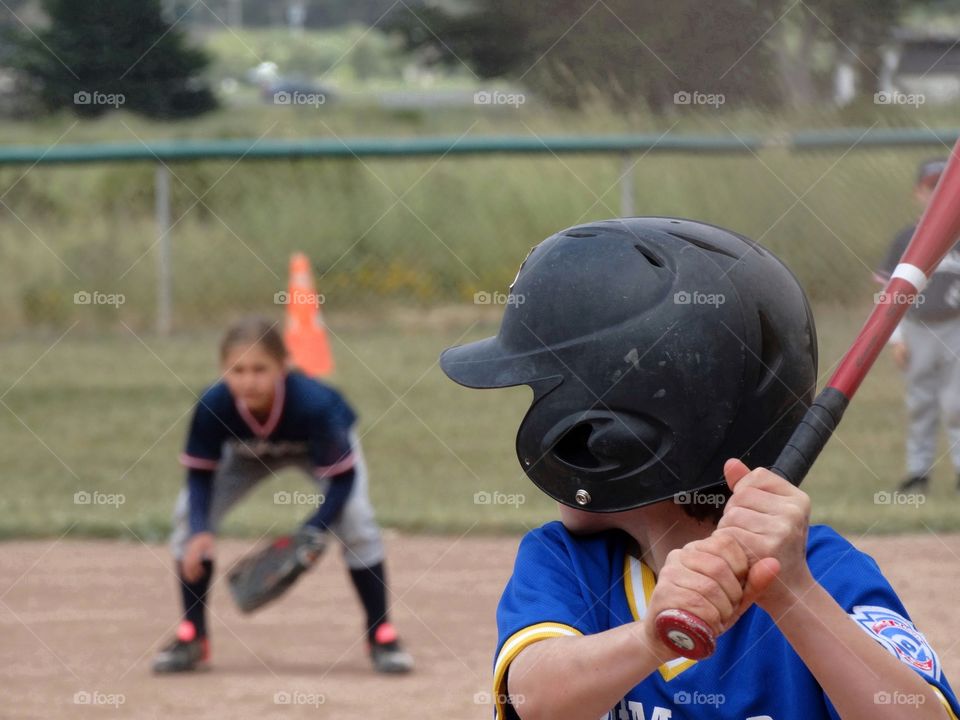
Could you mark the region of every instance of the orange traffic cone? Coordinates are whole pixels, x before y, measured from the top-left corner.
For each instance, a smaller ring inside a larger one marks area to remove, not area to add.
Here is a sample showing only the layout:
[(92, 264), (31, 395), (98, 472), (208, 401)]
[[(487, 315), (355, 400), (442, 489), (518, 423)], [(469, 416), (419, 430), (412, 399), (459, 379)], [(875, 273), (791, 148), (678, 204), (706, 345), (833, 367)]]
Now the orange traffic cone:
[(289, 281), (284, 339), (291, 363), (306, 374), (315, 377), (325, 377), (333, 373), (334, 363), (320, 309), (323, 298), (316, 293), (309, 261), (305, 254), (297, 253), (291, 256), (289, 274)]

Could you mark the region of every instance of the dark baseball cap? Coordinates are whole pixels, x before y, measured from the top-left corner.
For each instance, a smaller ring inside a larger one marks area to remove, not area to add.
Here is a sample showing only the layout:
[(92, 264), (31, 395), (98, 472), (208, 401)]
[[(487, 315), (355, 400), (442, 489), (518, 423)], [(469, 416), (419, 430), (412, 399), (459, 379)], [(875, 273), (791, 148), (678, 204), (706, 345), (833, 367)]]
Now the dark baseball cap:
[(919, 185), (935, 185), (946, 168), (947, 158), (938, 158), (924, 161), (918, 166), (916, 184)]

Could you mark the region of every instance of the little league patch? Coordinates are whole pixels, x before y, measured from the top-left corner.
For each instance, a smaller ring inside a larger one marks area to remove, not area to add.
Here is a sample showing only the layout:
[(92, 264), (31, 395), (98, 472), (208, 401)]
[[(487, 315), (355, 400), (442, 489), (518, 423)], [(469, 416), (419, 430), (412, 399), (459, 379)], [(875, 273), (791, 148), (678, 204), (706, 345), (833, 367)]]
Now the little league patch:
[(912, 622), (892, 610), (876, 606), (856, 606), (851, 616), (865, 631), (902, 661), (935, 680), (940, 680), (941, 669), (938, 657), (924, 636)]

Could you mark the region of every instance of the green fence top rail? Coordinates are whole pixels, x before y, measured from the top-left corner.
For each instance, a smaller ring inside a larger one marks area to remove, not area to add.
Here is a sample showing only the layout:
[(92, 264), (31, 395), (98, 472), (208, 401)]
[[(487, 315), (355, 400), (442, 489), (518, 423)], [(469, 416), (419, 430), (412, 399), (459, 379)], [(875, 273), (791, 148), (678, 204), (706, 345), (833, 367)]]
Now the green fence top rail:
[(944, 129), (924, 128), (879, 129), (868, 128), (821, 131), (806, 131), (794, 133), (791, 139), (791, 147), (796, 150), (820, 150), (858, 148), (921, 146), (941, 147), (946, 153), (960, 136), (960, 130), (954, 128)]
[(41, 164), (160, 160), (165, 162), (172, 161), (218, 159), (265, 159), (321, 157), (402, 157), (477, 154), (559, 154), (578, 153), (685, 152), (744, 152), (761, 147), (762, 143), (756, 138), (652, 135), (537, 137), (524, 136), (377, 138), (344, 139), (320, 138), (285, 140), (186, 140), (143, 143), (62, 145), (47, 148), (35, 146), (0, 146), (0, 164), (36, 163)]
[(730, 134), (721, 136), (650, 134), (598, 136), (527, 136), (360, 138), (351, 139), (319, 138), (284, 140), (177, 140), (140, 143), (117, 143), (40, 146), (0, 146), (0, 164), (49, 164), (139, 161), (189, 161), (215, 159), (264, 159), (321, 157), (368, 158), (498, 154), (641, 153), (751, 153), (770, 146), (787, 147), (794, 150), (817, 150), (885, 146), (937, 146), (954, 143), (960, 133), (954, 129), (925, 129), (851, 129), (839, 131), (802, 132), (791, 135), (766, 137)]

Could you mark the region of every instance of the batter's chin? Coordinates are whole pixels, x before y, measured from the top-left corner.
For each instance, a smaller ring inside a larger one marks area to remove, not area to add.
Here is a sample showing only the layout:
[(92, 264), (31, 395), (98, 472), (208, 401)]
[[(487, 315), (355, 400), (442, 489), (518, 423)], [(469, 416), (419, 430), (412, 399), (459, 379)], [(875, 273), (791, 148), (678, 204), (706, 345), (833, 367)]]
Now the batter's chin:
[(614, 527), (609, 514), (588, 512), (575, 509), (559, 503), (558, 507), (561, 521), (566, 529), (572, 534), (591, 534), (604, 531)]

